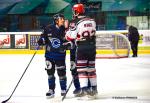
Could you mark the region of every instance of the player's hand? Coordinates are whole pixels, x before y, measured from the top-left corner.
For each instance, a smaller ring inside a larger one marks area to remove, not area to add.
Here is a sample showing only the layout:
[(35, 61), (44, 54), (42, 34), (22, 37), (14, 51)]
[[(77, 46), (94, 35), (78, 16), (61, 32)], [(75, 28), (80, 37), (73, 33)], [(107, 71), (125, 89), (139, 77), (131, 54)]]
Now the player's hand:
[(69, 50), (74, 48), (74, 44), (70, 41), (71, 42), (67, 42), (63, 43), (64, 48), (68, 49)]
[(71, 61), (71, 64), (70, 71), (73, 71), (75, 69), (76, 65), (74, 61)]
[(39, 46), (47, 44), (45, 42), (45, 40), (42, 36), (37, 42)]
[(69, 27), (69, 21), (67, 20), (66, 19), (64, 23), (65, 29), (68, 29)]

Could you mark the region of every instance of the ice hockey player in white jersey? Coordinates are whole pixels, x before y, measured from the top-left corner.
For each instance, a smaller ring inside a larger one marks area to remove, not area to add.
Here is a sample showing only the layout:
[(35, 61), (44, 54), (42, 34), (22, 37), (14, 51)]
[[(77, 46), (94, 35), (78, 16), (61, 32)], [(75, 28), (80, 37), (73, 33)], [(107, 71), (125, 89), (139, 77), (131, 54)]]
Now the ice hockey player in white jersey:
[(75, 4), (72, 9), (74, 13), (74, 19), (71, 21), (69, 29), (66, 33), (66, 39), (70, 41), (73, 40), (75, 40), (76, 47), (76, 66), (80, 83), (80, 85), (81, 89), (79, 94), (76, 96), (81, 97), (87, 95), (94, 96), (98, 94), (97, 87), (97, 80), (95, 64), (96, 48), (96, 35), (95, 37), (96, 29), (96, 24), (94, 19), (91, 19), (91, 18), (84, 15), (85, 11), (84, 9), (84, 5), (82, 4)]

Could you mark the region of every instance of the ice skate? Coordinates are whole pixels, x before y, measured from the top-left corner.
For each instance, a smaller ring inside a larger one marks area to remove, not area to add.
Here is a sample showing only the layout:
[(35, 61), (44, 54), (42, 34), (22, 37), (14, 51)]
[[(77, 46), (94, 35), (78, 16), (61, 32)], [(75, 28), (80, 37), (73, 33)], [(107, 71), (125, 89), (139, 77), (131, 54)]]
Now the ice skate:
[(80, 95), (81, 89), (75, 89), (73, 92), (74, 96), (77, 97), (78, 97), (79, 93)]
[(87, 95), (88, 93), (88, 89), (85, 87), (81, 89), (76, 95), (76, 97), (82, 97)]
[(98, 94), (97, 88), (98, 87), (94, 86), (90, 88), (89, 87), (88, 93), (88, 97), (92, 99), (96, 99)]
[(66, 94), (66, 90), (61, 90), (61, 96), (64, 96)]
[(54, 94), (56, 93), (53, 92), (55, 91), (50, 89), (46, 94), (46, 97), (47, 99), (54, 98)]

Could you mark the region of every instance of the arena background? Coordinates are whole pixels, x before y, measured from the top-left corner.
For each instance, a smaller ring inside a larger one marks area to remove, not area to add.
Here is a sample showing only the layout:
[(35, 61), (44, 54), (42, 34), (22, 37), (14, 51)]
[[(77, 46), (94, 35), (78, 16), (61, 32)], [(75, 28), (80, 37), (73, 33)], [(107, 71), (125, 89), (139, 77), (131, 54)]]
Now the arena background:
[[(53, 15), (57, 13), (61, 13), (65, 15), (66, 20), (71, 20), (72, 18), (72, 10), (71, 12), (72, 6), (76, 3), (83, 3), (85, 7), (85, 14), (95, 19), (97, 24), (96, 28), (98, 32), (109, 32), (116, 33), (120, 32), (126, 36), (127, 36), (127, 25), (131, 25), (136, 26), (140, 33), (139, 50), (139, 54), (150, 54), (150, 18), (150, 1), (148, 0), (0, 0), (0, 54), (31, 54), (35, 51), (34, 50), (37, 45), (36, 43), (42, 30), (45, 25), (52, 23), (53, 19)], [(113, 52), (107, 49), (102, 49), (99, 51), (98, 49), (97, 52), (99, 54), (110, 54)], [(39, 54), (43, 54), (44, 52), (42, 46), (38, 52)], [(4, 44), (1, 42), (5, 41), (5, 43)], [(130, 53), (132, 53), (131, 50)]]
[[(0, 35), (0, 45), (1, 43), (0, 50), (0, 54), (30, 54), (34, 53), (35, 50), (38, 45), (37, 42), (42, 32), (1, 32)], [(139, 47), (138, 45), (139, 50), (139, 54), (150, 54), (150, 30), (139, 30), (140, 36)], [(116, 34), (117, 36), (117, 33), (120, 33), (126, 36), (126, 39), (128, 35), (128, 31), (126, 30), (117, 30), (115, 31), (97, 31), (96, 35), (101, 35), (101, 33), (107, 34), (108, 33)], [(103, 49), (97, 49), (97, 54), (110, 54), (112, 53), (109, 49), (105, 48), (106, 49), (101, 48)], [(39, 54), (43, 54), (44, 52), (44, 47), (40, 47), (39, 51), (38, 52)], [(97, 38), (98, 41), (101, 38)], [(132, 53), (130, 50), (130, 54)], [(69, 53), (69, 51), (66, 52)], [(3, 42), (5, 43), (2, 43)]]

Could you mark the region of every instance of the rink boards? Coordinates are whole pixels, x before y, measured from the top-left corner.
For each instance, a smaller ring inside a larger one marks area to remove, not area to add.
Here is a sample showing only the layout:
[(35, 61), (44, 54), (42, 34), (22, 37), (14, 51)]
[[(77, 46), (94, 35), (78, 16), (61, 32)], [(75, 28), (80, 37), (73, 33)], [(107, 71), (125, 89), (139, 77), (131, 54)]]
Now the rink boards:
[[(0, 54), (32, 54), (34, 53), (37, 46), (37, 40), (39, 39), (41, 32), (0, 32)], [(140, 35), (139, 48), (138, 54), (150, 54), (150, 30), (139, 30)], [(97, 30), (96, 35), (98, 35), (102, 33), (120, 33), (125, 35), (126, 37), (128, 34), (127, 30), (116, 30), (114, 31), (98, 31)], [(114, 51), (110, 49), (102, 49), (98, 50), (97, 48), (97, 55), (109, 55), (113, 54)], [(40, 51), (39, 49), (37, 53), (40, 54), (44, 54), (44, 47), (40, 47)], [(117, 52), (123, 54), (125, 50), (123, 49), (118, 49)], [(69, 54), (69, 51), (67, 51), (67, 54)], [(131, 50), (130, 53), (132, 53)]]

